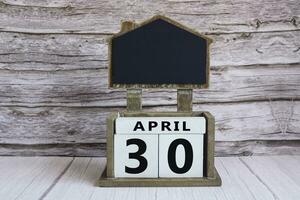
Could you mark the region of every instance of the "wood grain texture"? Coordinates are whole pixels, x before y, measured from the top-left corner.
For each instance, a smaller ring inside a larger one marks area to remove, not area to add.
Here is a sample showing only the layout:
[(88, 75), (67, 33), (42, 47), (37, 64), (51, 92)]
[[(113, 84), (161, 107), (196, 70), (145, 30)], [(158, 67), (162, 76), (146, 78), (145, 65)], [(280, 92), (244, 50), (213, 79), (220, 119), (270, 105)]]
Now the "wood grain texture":
[[(12, 154), (18, 155), (24, 153), (14, 150), (14, 145), (27, 144), (29, 152), (33, 153), (36, 151), (37, 155), (48, 154), (53, 155), (57, 154), (68, 155), (88, 155), (89, 150), (92, 155), (104, 155), (103, 149), (95, 149), (95, 143), (104, 143), (106, 135), (106, 118), (112, 110), (116, 111), (123, 109), (121, 108), (75, 107), (38, 107), (34, 108), (16, 107), (1, 107), (0, 111), (2, 123), (0, 127), (1, 135), (1, 142), (11, 144)], [(293, 101), (275, 101), (263, 102), (255, 102), (219, 104), (198, 104), (194, 105), (194, 110), (206, 110), (212, 113), (216, 119), (216, 141), (227, 141), (227, 144), (217, 143), (217, 155), (262, 154), (265, 147), (266, 153), (273, 154), (276, 152), (280, 155), (280, 151), (269, 149), (269, 143), (259, 142), (260, 140), (293, 141), (292, 145), (297, 144), (300, 137), (299, 131), (300, 111), (300, 104)], [(165, 106), (161, 107), (148, 107), (144, 110), (151, 111), (176, 111), (176, 106)], [(295, 154), (299, 152), (299, 145), (294, 145), (295, 149), (289, 147), (291, 143), (286, 143), (289, 145), (283, 147), (282, 154), (288, 153)], [(40, 146), (34, 146), (40, 144), (48, 145), (50, 151), (43, 153)], [(52, 146), (57, 144), (66, 145), (66, 152), (62, 153), (63, 151), (62, 146)], [(9, 146), (6, 144), (3, 154), (9, 153)], [(33, 148), (30, 152), (31, 144), (38, 149)], [(85, 143), (85, 146), (81, 147), (80, 143)], [(87, 146), (91, 142), (91, 147)], [(259, 146), (259, 150), (254, 148)], [(79, 143), (77, 147), (75, 143)], [(26, 145), (22, 146), (26, 149)]]
[[(74, 143), (78, 142), (85, 143), (90, 143), (101, 142), (105, 138), (106, 132), (105, 133), (106, 118), (111, 111), (120, 111), (125, 109), (117, 108), (108, 108), (86, 107), (88, 108), (78, 107), (71, 108), (65, 107), (39, 107), (35, 108), (15, 107), (1, 107), (0, 111), (1, 115), (1, 142), (26, 144), (53, 143)], [(290, 101), (272, 101), (270, 102), (234, 103), (222, 104), (199, 104), (194, 106), (194, 111), (208, 111), (214, 115), (216, 120), (216, 141), (231, 141), (263, 139), (299, 139), (300, 134), (298, 133), (300, 116), (300, 104)], [(145, 111), (176, 111), (176, 106), (169, 107), (164, 105), (163, 107), (151, 107), (145, 108)]]
[[(0, 6), (0, 155), (58, 155), (105, 156), (105, 120), (110, 112), (121, 110), (126, 108), (126, 91), (121, 89), (115, 90), (108, 90), (108, 51), (107, 38), (120, 30), (120, 21), (125, 20), (134, 20), (139, 23), (156, 14), (163, 14), (214, 39), (211, 50), (211, 66), (210, 89), (193, 90), (194, 111), (210, 111), (216, 118), (216, 155), (226, 156), (232, 155), (300, 154), (299, 142), (300, 128), (300, 34), (299, 23), (300, 9), (299, 2), (295, 0), (286, 1), (282, 0), (254, 1), (250, 0), (232, 1), (189, 0), (149, 1), (144, 0), (128, 1), (85, 1), (79, 0), (41, 1), (1, 0)], [(176, 90), (144, 90), (142, 102), (147, 111), (167, 111), (176, 109)]]
[[(95, 185), (97, 180), (100, 176), (105, 167), (105, 158), (92, 158), (86, 157), (88, 158), (75, 158), (75, 159), (70, 167), (53, 188), (44, 198), (45, 199), (91, 199), (92, 190), (97, 188)], [(103, 199), (103, 197), (100, 198)]]
[(283, 0), (278, 1), (274, 0), (262, 1), (241, 0), (233, 2), (228, 0), (222, 1), (221, 0), (215, 1), (206, 0), (202, 1), (178, 0), (162, 1), (156, 0), (152, 1), (140, 0), (132, 1), (128, 0), (122, 1), (101, 1), (93, 0), (88, 2), (81, 0), (73, 0), (69, 1), (65, 0), (51, 2), (46, 1), (3, 0), (0, 5), (1, 13), (0, 17), (1, 19), (0, 26), (2, 31), (13, 32), (40, 33), (70, 33), (74, 34), (91, 33), (110, 33), (119, 31), (119, 25), (121, 20), (133, 20), (140, 21), (151, 17), (156, 14), (164, 14), (180, 22), (203, 32), (227, 33), (236, 32), (250, 32), (267, 31), (298, 30), (300, 8), (297, 0), (291, 0), (287, 1)]
[[(56, 71), (58, 70), (83, 69), (107, 68), (108, 52), (108, 46), (107, 39), (112, 35), (97, 35), (93, 34), (83, 35), (61, 34), (53, 34), (41, 35), (0, 32), (0, 69)], [(300, 42), (298, 38), (300, 37), (300, 30), (295, 31), (272, 32), (252, 33), (240, 33), (213, 35), (209, 35), (214, 41), (211, 45), (211, 66), (233, 66), (263, 64), (291, 64), (300, 62), (300, 49), (299, 51)]]
[(168, 198), (182, 200), (193, 200), (197, 199), (210, 200), (218, 199), (223, 200), (238, 200), (242, 199), (251, 200), (264, 200), (268, 199), (285, 200), (292, 200), (299, 199), (300, 195), (299, 169), (300, 156), (261, 156), (257, 157), (253, 157), (228, 157), (216, 158), (216, 166), (219, 172), (223, 182), (222, 187), (189, 187), (145, 188), (141, 187), (137, 188), (130, 187), (124, 188), (107, 188), (95, 187), (96, 182), (104, 169), (106, 162), (104, 158), (94, 158), (88, 157), (82, 158), (52, 157), (0, 157), (0, 196), (6, 199), (52, 199), (84, 199), (122, 200), (131, 199), (162, 200)]
[[(93, 187), (100, 173), (104, 168), (105, 160), (101, 158), (76, 158), (70, 167), (53, 188), (45, 197), (45, 199), (112, 199), (116, 200), (120, 199), (124, 200), (129, 199), (145, 199), (149, 200), (170, 198), (173, 199), (184, 200), (207, 199), (212, 200), (216, 199), (233, 200), (245, 199), (250, 200), (257, 199), (255, 200), (276, 199), (293, 200), (299, 198), (299, 169), (293, 164), (299, 164), (299, 156), (277, 156), (275, 157), (263, 157), (241, 158), (236, 157), (220, 158), (216, 158), (216, 166), (223, 181), (222, 187), (189, 187), (145, 188), (141, 187), (135, 188), (131, 187), (123, 188), (109, 188)], [(262, 166), (259, 168), (255, 166), (256, 161)], [(262, 174), (262, 171), (268, 172)]]
[(70, 162), (72, 158), (38, 157), (28, 157), (24, 158), (18, 157), (1, 157), (0, 160), (1, 165), (0, 180), (1, 189), (0, 192), (0, 197), (7, 199), (39, 199), (43, 194), (52, 184), (59, 176)]
[[(9, 156), (7, 155), (16, 156), (57, 156), (55, 155), (64, 156), (79, 156), (106, 157), (106, 143), (80, 143), (75, 143), (45, 144), (42, 143), (40, 144), (0, 144), (1, 156)], [(215, 156), (220, 156), (225, 157), (232, 156), (242, 156), (283, 155), (300, 155), (300, 140), (246, 140), (244, 141), (217, 141), (216, 144)]]
[(10, 143), (0, 144), (0, 156), (58, 156), (56, 155), (63, 156), (85, 156), (102, 157), (106, 157), (106, 143), (81, 143), (77, 142), (75, 143), (58, 143), (50, 144), (46, 143), (34, 144), (18, 144)]
[[(293, 162), (282, 164), (286, 161), (292, 159), (299, 164), (299, 157), (294, 157), (289, 158), (285, 157), (279, 162), (274, 160), (274, 158), (270, 157), (271, 158), (265, 157), (255, 159), (247, 158), (241, 158), (241, 160), (247, 167), (255, 176), (260, 178), (261, 182), (265, 185), (268, 186), (274, 197), (274, 199), (298, 199), (300, 196), (300, 187), (295, 178), (298, 176), (291, 178), (291, 173), (296, 170), (292, 163)], [(287, 187), (291, 191), (286, 194)], [(284, 165), (284, 167), (280, 166)]]
[[(0, 70), (0, 105), (5, 106), (25, 106), (29, 107), (50, 106), (91, 107), (89, 106), (105, 107), (126, 106), (126, 91), (121, 89), (113, 90), (107, 88), (107, 69), (88, 70), (69, 70), (48, 72), (32, 71)], [(211, 73), (211, 81), (209, 89), (194, 90), (193, 99), (193, 103), (210, 103), (256, 101), (283, 100), (290, 100), (299, 101), (300, 87), (300, 64), (295, 65), (252, 66), (242, 67), (232, 67), (212, 68)], [(143, 95), (142, 102), (144, 106), (155, 105), (176, 105), (176, 90), (169, 90), (165, 89), (153, 90), (143, 90)]]

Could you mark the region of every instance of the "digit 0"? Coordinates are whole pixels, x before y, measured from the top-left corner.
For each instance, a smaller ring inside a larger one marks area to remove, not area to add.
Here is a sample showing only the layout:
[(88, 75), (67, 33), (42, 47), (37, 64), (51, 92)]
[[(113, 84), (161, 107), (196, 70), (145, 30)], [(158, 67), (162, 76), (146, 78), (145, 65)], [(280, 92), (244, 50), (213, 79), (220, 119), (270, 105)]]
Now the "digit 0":
[[(193, 161), (193, 151), (191, 143), (188, 140), (184, 139), (175, 139), (170, 145), (168, 151), (168, 163), (171, 170), (175, 173), (179, 174), (183, 174), (189, 171), (192, 165)], [(176, 152), (177, 148), (180, 144), (181, 145), (184, 147), (185, 151), (185, 162), (183, 166), (181, 168), (179, 167), (178, 166), (176, 162)]]
[(142, 156), (142, 154), (144, 154), (146, 150), (146, 144), (143, 140), (135, 138), (133, 139), (131, 139), (127, 140), (126, 145), (128, 146), (133, 144), (138, 146), (138, 151), (134, 153), (129, 153), (129, 158), (131, 159), (135, 159), (139, 161), (139, 166), (135, 168), (133, 168), (125, 166), (125, 172), (128, 173), (133, 174), (137, 174), (143, 172), (147, 167), (148, 163), (145, 157)]

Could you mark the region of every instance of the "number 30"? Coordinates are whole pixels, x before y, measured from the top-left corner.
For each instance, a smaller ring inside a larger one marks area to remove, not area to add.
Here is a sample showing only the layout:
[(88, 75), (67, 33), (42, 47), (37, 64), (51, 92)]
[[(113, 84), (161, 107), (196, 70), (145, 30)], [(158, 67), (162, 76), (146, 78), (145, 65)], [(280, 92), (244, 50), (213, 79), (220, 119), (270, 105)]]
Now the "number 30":
[[(171, 170), (175, 173), (179, 174), (183, 174), (189, 171), (193, 163), (193, 149), (191, 144), (188, 140), (181, 138), (173, 141), (170, 145), (168, 151), (168, 164)], [(137, 174), (142, 172), (146, 170), (148, 163), (146, 158), (142, 156), (146, 151), (147, 147), (145, 142), (143, 140), (136, 138), (132, 138), (134, 139), (129, 139), (126, 144), (127, 146), (132, 145), (137, 145), (138, 147), (138, 151), (134, 153), (129, 153), (129, 158), (131, 159), (135, 159), (139, 161), (139, 166), (135, 168), (132, 168), (125, 166), (125, 172), (128, 173), (133, 174)], [(180, 144), (183, 146), (185, 151), (185, 161), (183, 166), (179, 168), (176, 162), (176, 152), (177, 148)]]

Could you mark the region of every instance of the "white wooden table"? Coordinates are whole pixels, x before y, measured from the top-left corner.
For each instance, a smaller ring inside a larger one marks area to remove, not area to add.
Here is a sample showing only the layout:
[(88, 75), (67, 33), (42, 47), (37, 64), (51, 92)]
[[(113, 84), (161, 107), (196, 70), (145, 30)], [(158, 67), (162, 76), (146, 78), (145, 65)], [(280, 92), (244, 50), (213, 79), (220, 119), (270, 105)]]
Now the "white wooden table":
[(300, 156), (275, 156), (271, 157), (230, 157), (216, 158), (216, 166), (222, 178), (223, 183), (222, 187), (195, 187), (185, 188), (181, 187), (173, 188), (105, 188), (96, 187), (95, 183), (105, 167), (105, 158), (75, 157), (77, 158), (67, 157), (0, 157), (0, 199), (56, 199), (83, 199), (112, 200), (116, 199), (125, 200), (138, 199), (136, 200), (157, 199), (182, 199), (186, 200), (193, 199), (197, 200), (224, 199), (234, 199), (238, 200), (255, 199), (267, 200), (271, 199), (294, 200), (300, 200)]

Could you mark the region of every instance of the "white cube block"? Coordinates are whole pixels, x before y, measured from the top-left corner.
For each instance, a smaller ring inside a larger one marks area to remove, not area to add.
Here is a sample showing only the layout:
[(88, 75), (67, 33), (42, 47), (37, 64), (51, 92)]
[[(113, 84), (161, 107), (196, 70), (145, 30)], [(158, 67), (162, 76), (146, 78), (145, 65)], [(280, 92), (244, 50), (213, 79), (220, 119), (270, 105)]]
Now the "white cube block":
[(173, 134), (177, 134), (177, 133), (181, 134), (185, 133), (190, 134), (202, 134), (206, 132), (206, 119), (203, 117), (120, 117), (116, 119), (116, 134)]
[(158, 177), (158, 135), (118, 135), (114, 134), (114, 169), (115, 177), (125, 177), (130, 178), (128, 177), (151, 178)]
[(178, 134), (176, 135), (159, 135), (159, 177), (203, 177), (203, 136), (205, 135), (199, 134)]

